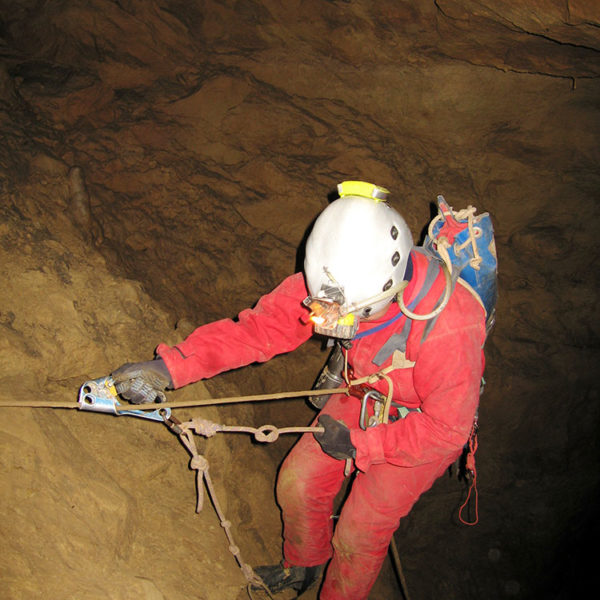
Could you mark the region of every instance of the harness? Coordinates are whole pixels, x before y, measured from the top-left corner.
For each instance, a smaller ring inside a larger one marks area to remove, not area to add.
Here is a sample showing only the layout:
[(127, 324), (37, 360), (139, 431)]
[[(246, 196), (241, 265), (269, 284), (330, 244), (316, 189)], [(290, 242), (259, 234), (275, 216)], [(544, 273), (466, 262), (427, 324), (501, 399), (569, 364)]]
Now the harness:
[[(373, 374), (363, 378), (351, 381), (347, 380), (350, 395), (357, 397), (361, 400), (361, 409), (359, 423), (361, 429), (365, 430), (369, 427), (406, 417), (411, 412), (421, 412), (419, 408), (409, 408), (392, 400), (393, 390), (393, 383), (388, 374), (398, 369), (414, 368), (415, 362), (406, 358), (407, 343), (411, 330), (413, 320), (406, 317), (402, 329), (389, 337), (374, 357), (373, 363), (380, 367), (392, 356), (392, 364), (385, 368), (381, 368)], [(429, 293), (441, 270), (439, 260), (424, 248), (415, 248), (414, 251), (424, 254), (429, 259), (424, 280), (417, 294), (408, 306), (409, 310), (414, 310)], [(360, 339), (381, 331), (396, 322), (405, 315), (401, 311), (390, 319), (371, 329), (358, 333), (354, 339)], [(384, 394), (370, 385), (381, 379), (385, 379), (388, 384), (388, 393)], [(431, 331), (436, 320), (437, 316), (428, 322), (422, 336), (420, 343), (424, 341)], [(373, 415), (369, 417), (366, 410), (371, 401), (373, 405)], [(390, 419), (391, 408), (395, 409)]]

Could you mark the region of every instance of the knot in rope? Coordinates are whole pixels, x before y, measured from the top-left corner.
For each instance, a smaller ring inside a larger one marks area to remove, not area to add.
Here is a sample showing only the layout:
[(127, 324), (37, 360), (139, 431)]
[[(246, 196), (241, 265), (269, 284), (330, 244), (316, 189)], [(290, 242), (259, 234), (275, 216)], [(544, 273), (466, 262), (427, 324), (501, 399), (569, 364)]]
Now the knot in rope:
[(481, 230), (474, 228), (474, 216), (477, 209), (470, 205), (466, 208), (454, 214), (458, 220), (462, 220), (466, 219), (469, 233), (469, 236), (464, 243), (456, 246), (455, 250), (458, 255), (462, 250), (464, 248), (470, 244), (472, 248), (473, 256), (469, 261), (470, 266), (474, 269), (479, 271), (482, 259), (479, 253), (475, 239), (481, 235)]
[(196, 433), (205, 437), (211, 437), (222, 429), (221, 425), (218, 424), (205, 419), (195, 418), (188, 423), (189, 428), (193, 429)]
[(196, 455), (191, 458), (190, 463), (190, 468), (199, 471), (203, 472), (207, 471), (209, 466), (208, 462), (206, 458), (200, 455)]
[(197, 471), (197, 502), (196, 513), (201, 512), (203, 505), (203, 485), (205, 486), (211, 499), (221, 525), (224, 530), (229, 542), (229, 551), (234, 556), (244, 575), (248, 584), (248, 595), (252, 598), (251, 590), (258, 587), (272, 600), (272, 594), (261, 578), (254, 572), (251, 566), (242, 560), (240, 547), (235, 544), (231, 530), (231, 521), (226, 519), (215, 492), (209, 472), (209, 463), (207, 459), (198, 453), (194, 438), (194, 432), (199, 435), (210, 437), (219, 432), (240, 432), (253, 434), (258, 442), (275, 442), (281, 434), (292, 433), (323, 432), (323, 427), (292, 427), (279, 429), (273, 425), (264, 425), (258, 428), (222, 425), (204, 419), (196, 418), (190, 421), (178, 424), (180, 439), (191, 455), (190, 467)]
[(254, 435), (256, 440), (260, 442), (265, 442), (270, 443), (276, 441), (279, 437), (279, 430), (275, 426), (271, 425), (264, 425), (257, 429)]
[[(475, 214), (477, 209), (470, 204), (467, 208), (459, 211), (454, 211), (450, 208), (450, 214), (458, 221), (467, 221), (467, 227), (469, 232), (469, 236), (462, 244), (454, 243), (454, 252), (458, 256), (467, 246), (471, 245), (473, 255), (469, 260), (469, 265), (475, 270), (480, 270), (482, 259), (479, 253), (475, 239), (481, 235), (481, 231), (474, 226), (475, 220)], [(431, 239), (435, 241), (438, 252), (446, 264), (451, 274), (452, 272), (452, 262), (449, 255), (448, 249), (453, 247), (449, 240), (446, 236), (440, 235), (436, 238), (433, 232), (434, 225), (444, 218), (439, 214), (429, 225), (428, 234)]]

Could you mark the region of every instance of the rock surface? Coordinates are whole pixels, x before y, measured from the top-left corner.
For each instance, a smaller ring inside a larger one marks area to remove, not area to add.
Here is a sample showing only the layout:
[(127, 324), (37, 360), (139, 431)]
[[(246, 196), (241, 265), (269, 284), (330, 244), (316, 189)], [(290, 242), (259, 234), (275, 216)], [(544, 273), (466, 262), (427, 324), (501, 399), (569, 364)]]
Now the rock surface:
[[(431, 204), (441, 192), (455, 209), (471, 204), (493, 216), (500, 267), (498, 323), (487, 344), (486, 390), (482, 400), (478, 458), (479, 525), (467, 528), (456, 519), (466, 488), (451, 478), (439, 480), (402, 523), (396, 537), (411, 598), (572, 598), (593, 574), (584, 548), (598, 537), (598, 419), (597, 212), (599, 186), (600, 8), (588, 0), (286, 1), (79, 0), (41, 3), (0, 1), (0, 326), (0, 402), (20, 402), (19, 408), (0, 407), (0, 498), (5, 515), (0, 525), (0, 598), (220, 600), (245, 598), (244, 582), (210, 502), (195, 516), (195, 483), (185, 450), (168, 430), (155, 422), (64, 409), (26, 408), (28, 401), (75, 402), (81, 383), (106, 374), (123, 362), (149, 359), (158, 342), (182, 339), (195, 325), (236, 314), (302, 264), (302, 244), (310, 225), (342, 179), (365, 179), (386, 186), (417, 239), (431, 217)], [(280, 522), (273, 494), (277, 466), (294, 439), (283, 439), (267, 447), (242, 436), (219, 435), (199, 442), (245, 561), (254, 565), (280, 560)], [(173, 392), (178, 400), (309, 389), (326, 355), (313, 341), (294, 353)], [(314, 413), (299, 400), (182, 410), (179, 418), (199, 413), (218, 422), (248, 425), (306, 425)], [(371, 599), (401, 598), (390, 563), (385, 564)]]

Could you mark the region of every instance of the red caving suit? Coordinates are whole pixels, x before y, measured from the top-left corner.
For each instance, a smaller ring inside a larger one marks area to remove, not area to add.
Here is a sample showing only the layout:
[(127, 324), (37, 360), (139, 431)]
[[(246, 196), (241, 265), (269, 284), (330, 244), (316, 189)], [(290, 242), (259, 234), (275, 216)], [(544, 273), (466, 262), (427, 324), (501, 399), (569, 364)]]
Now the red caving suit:
[[(347, 424), (356, 450), (355, 467), (359, 470), (333, 533), (332, 503), (344, 480), (345, 461), (337, 460), (324, 453), (312, 434), (304, 434), (283, 462), (277, 485), (277, 498), (282, 510), (284, 525), (284, 553), (286, 564), (306, 567), (330, 562), (320, 596), (322, 600), (365, 600), (376, 579), (394, 531), (422, 493), (456, 460), (468, 438), (478, 404), (480, 383), (484, 367), (485, 311), (469, 291), (459, 284), (425, 340), (421, 340), (426, 321), (412, 321), (405, 357), (415, 363), (414, 367), (395, 370), (388, 374), (393, 384), (393, 400), (408, 408), (420, 408), (402, 419), (363, 430), (359, 427), (360, 399), (342, 394), (333, 395), (322, 411)], [(199, 327), (184, 341), (171, 348), (162, 343), (157, 350), (169, 369), (175, 388), (254, 362), (264, 362), (276, 355), (293, 350), (312, 336), (312, 326), (306, 323), (307, 310), (300, 304), (308, 294), (301, 272), (286, 278), (275, 290), (261, 298), (255, 308), (242, 311), (237, 321), (225, 319)], [(391, 364), (391, 356), (379, 367), (371, 361), (393, 334), (401, 331), (407, 317), (402, 316), (385, 328), (354, 341), (347, 357), (357, 379), (372, 374)], [(407, 306), (421, 290), (429, 260), (422, 254), (412, 251), (413, 276), (403, 295)], [(440, 271), (430, 291), (413, 310), (421, 314), (433, 310), (444, 291), (444, 278)], [(359, 333), (384, 323), (399, 312), (398, 304), (392, 303), (381, 321), (361, 322)], [(380, 379), (374, 386), (385, 394), (389, 383)]]

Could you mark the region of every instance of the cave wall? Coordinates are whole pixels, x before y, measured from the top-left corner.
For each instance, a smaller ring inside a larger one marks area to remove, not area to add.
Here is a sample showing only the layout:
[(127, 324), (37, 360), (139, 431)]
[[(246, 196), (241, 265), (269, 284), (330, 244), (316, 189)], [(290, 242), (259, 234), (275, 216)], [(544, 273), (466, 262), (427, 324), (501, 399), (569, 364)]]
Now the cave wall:
[[(357, 178), (386, 186), (417, 239), (431, 216), (431, 204), (441, 192), (455, 209), (471, 204), (491, 214), (496, 228), (500, 292), (497, 324), (486, 346), (487, 366), (478, 455), (479, 525), (466, 528), (455, 518), (466, 489), (453, 479), (441, 479), (401, 524), (397, 538), (412, 598), (568, 598), (588, 578), (585, 543), (596, 538), (595, 502), (598, 498), (597, 387), (594, 376), (598, 355), (596, 216), (600, 171), (598, 167), (600, 11), (595, 1), (393, 1), (217, 2), (75, 0), (68, 2), (0, 2), (0, 258), (3, 285), (0, 294), (0, 399), (24, 407), (2, 408), (2, 568), (0, 583), (5, 598), (34, 598), (47, 591), (55, 598), (237, 598), (244, 586), (215, 517), (208, 508), (194, 516), (194, 483), (185, 452), (170, 433), (155, 423), (63, 410), (24, 408), (28, 400), (75, 401), (80, 383), (107, 373), (124, 361), (149, 359), (157, 342), (181, 339), (197, 324), (235, 315), (299, 266), (306, 232), (341, 180)], [(202, 441), (244, 552), (256, 563), (278, 560), (280, 524), (272, 490), (277, 466), (293, 439), (265, 448), (241, 438)], [(177, 400), (309, 388), (325, 357), (318, 343), (312, 342), (292, 354), (174, 392)], [(313, 414), (301, 401), (202, 410), (225, 423), (305, 425)], [(388, 564), (372, 597), (388, 598), (399, 592)]]

